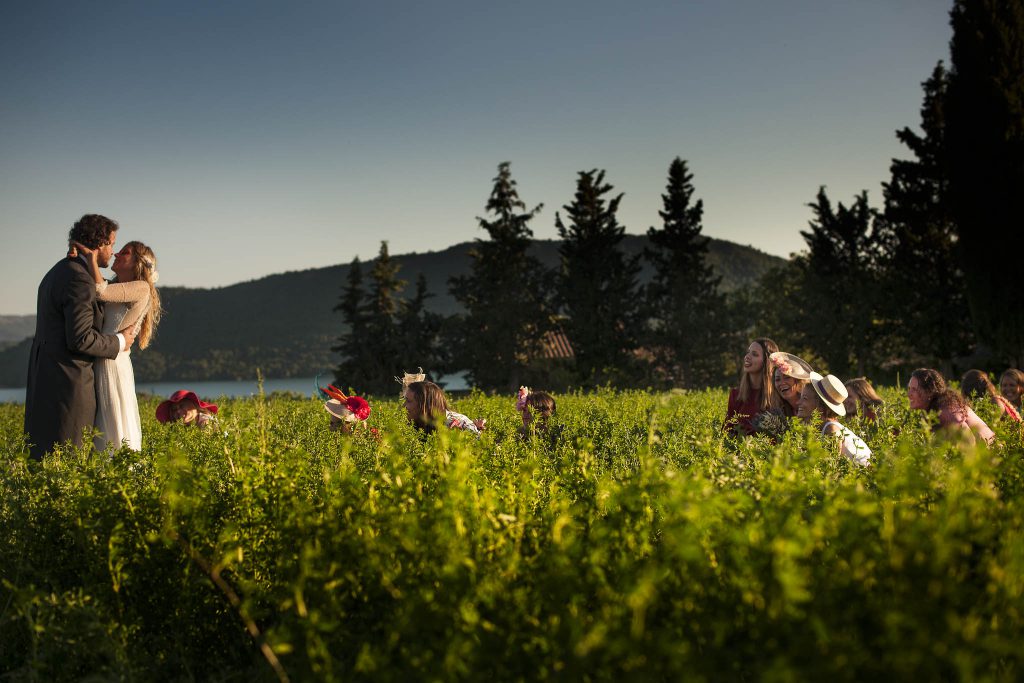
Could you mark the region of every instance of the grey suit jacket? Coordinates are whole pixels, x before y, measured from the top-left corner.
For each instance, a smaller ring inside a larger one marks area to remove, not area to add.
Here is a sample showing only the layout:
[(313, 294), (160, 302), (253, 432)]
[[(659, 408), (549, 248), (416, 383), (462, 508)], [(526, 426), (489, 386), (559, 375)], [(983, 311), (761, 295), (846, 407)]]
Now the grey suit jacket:
[(115, 358), (120, 350), (120, 341), (116, 335), (104, 335), (99, 332), (103, 322), (102, 309), (95, 295), (95, 283), (81, 260), (62, 259), (46, 274), (39, 285), (37, 300), (36, 331), (30, 353), (25, 406), (25, 430), (30, 443), (32, 457), (39, 459), (56, 444), (69, 440), (81, 446), (83, 429), (94, 424), (96, 405), (93, 370), (94, 358)]

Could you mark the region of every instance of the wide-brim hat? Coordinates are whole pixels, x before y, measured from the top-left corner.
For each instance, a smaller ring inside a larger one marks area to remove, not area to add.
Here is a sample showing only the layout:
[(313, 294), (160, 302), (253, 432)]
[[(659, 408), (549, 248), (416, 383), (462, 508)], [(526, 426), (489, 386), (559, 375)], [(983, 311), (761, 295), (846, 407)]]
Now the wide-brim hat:
[(813, 373), (811, 366), (804, 360), (790, 353), (778, 351), (770, 354), (769, 358), (771, 363), (782, 371), (784, 375), (800, 380), (808, 381)]
[(344, 401), (336, 399), (331, 399), (324, 403), (325, 410), (333, 416), (347, 422), (354, 422), (358, 420), (362, 421), (367, 419), (371, 411), (369, 404), (363, 398), (356, 396), (350, 396)]
[(842, 381), (837, 377), (831, 374), (824, 376), (812, 371), (809, 377), (810, 384), (825, 404), (840, 416), (846, 416), (846, 410), (844, 402), (848, 397), (848, 392)]
[(168, 399), (160, 403), (156, 409), (156, 417), (159, 422), (166, 423), (171, 419), (170, 414), (171, 406), (183, 400), (187, 399), (193, 402), (201, 409), (206, 410), (215, 415), (218, 411), (218, 406), (212, 403), (205, 402), (196, 395), (195, 392), (186, 390), (178, 390), (172, 394)]

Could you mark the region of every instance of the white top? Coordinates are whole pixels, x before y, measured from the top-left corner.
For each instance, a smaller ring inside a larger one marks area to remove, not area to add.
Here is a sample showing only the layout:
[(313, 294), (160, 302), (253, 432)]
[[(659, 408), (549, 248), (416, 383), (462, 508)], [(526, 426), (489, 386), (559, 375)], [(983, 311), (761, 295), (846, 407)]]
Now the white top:
[(866, 466), (870, 464), (871, 450), (861, 438), (845, 426), (834, 420), (826, 420), (822, 431), (823, 435), (828, 434), (841, 441), (841, 453), (857, 465)]

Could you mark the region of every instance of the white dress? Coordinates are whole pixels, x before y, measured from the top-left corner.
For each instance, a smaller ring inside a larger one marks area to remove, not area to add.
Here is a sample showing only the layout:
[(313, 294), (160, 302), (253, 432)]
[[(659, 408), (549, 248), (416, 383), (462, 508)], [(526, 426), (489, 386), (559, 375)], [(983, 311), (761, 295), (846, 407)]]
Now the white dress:
[[(97, 396), (97, 411), (94, 423), (101, 434), (97, 435), (94, 444), (97, 450), (118, 449), (124, 444), (137, 451), (141, 450), (142, 442), (141, 422), (136, 394), (133, 368), (129, 350), (120, 352), (115, 359), (97, 359), (94, 364), (95, 387)], [(104, 321), (102, 330), (103, 334), (115, 334), (121, 330), (134, 325), (137, 332), (149, 304), (149, 284), (143, 281), (135, 281), (125, 283), (97, 284), (97, 297), (104, 302)]]
[[(843, 455), (856, 464), (863, 466), (869, 465), (872, 453), (866, 443), (857, 435), (845, 426), (835, 421), (826, 421), (823, 427), (822, 434), (832, 436), (841, 442), (841, 451)], [(830, 424), (836, 425), (839, 429), (830, 433), (828, 429)]]

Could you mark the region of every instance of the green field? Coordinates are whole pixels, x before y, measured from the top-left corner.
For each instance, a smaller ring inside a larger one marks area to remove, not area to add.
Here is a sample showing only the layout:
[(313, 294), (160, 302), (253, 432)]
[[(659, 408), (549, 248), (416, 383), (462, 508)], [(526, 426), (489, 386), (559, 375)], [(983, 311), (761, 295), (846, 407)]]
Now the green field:
[(562, 440), (520, 441), (512, 398), (474, 395), (456, 401), (458, 411), (490, 421), (483, 438), (448, 432), (422, 438), (406, 425), (399, 401), (374, 400), (370, 422), (383, 436), (331, 434), (319, 402), (281, 398), (222, 401), (219, 429), (205, 432), (155, 423), (152, 402), (143, 403), (145, 450), (101, 456), (84, 451), (59, 454), (40, 464), (28, 461), (22, 446), (22, 407), (0, 405), (0, 677), (4, 680), (364, 680), (371, 681), (460, 680), (1021, 680), (1024, 676), (1024, 437), (1019, 426), (999, 425), (997, 447), (974, 449), (936, 440), (896, 392), (877, 426), (852, 425), (874, 449), (874, 466), (858, 469), (819, 441), (816, 428), (795, 427), (776, 445), (760, 439), (735, 444), (721, 437), (724, 391), (672, 395), (612, 391), (558, 397)]

